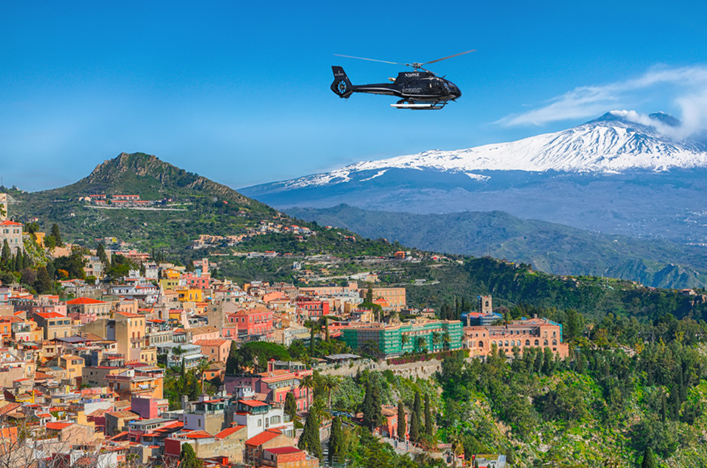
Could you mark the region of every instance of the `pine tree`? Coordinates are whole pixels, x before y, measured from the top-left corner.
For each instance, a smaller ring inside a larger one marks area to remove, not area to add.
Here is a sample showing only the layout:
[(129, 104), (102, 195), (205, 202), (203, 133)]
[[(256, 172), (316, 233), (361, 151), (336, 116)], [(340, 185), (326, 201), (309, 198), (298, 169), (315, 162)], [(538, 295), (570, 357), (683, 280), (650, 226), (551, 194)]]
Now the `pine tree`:
[(331, 432), (329, 440), (328, 461), (331, 466), (335, 460), (340, 462), (343, 455), (344, 447), (344, 439), (341, 419), (337, 416), (332, 420)]
[(285, 414), (289, 416), (291, 421), (295, 420), (297, 416), (297, 406), (295, 397), (293, 392), (288, 392), (285, 400), (284, 409)]
[(226, 363), (226, 375), (235, 375), (239, 366), (238, 365), (238, 348), (237, 344), (234, 339), (231, 343), (229, 354)]
[(54, 238), (56, 243), (56, 246), (61, 247), (63, 246), (63, 242), (61, 236), (59, 227), (56, 223), (52, 226), (51, 230), (51, 234)]
[(652, 450), (648, 446), (644, 452), (643, 460), (640, 468), (658, 468), (658, 464), (656, 460)]
[(429, 394), (425, 394), (424, 413), (425, 411), (425, 434), (431, 437), (434, 432), (434, 426), (433, 417), (431, 411), (430, 403)]
[(397, 415), (398, 420), (397, 423), (397, 431), (399, 440), (405, 440), (407, 431), (406, 414), (403, 402), (400, 400), (398, 404)]
[(302, 434), (298, 443), (299, 448), (307, 451), (312, 455), (316, 457), (321, 461), (323, 458), (319, 434), (319, 420), (317, 416), (317, 412), (310, 409), (307, 416)]
[(182, 445), (179, 460), (179, 468), (203, 468), (203, 461), (197, 458), (196, 454), (191, 444), (186, 443)]

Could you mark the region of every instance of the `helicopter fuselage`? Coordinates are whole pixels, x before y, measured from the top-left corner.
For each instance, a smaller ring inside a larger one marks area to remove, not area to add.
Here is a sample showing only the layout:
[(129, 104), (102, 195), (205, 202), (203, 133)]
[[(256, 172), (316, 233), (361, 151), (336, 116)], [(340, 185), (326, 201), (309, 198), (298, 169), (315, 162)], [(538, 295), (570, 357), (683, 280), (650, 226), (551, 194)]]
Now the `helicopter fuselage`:
[(331, 88), (336, 94), (343, 98), (348, 98), (353, 93), (363, 93), (395, 96), (401, 99), (393, 107), (415, 109), (440, 109), (449, 101), (455, 100), (461, 96), (461, 92), (457, 86), (450, 81), (440, 77), (429, 71), (418, 71), (400, 72), (392, 82), (386, 83), (355, 85), (351, 84), (342, 67), (332, 67), (335, 78)]

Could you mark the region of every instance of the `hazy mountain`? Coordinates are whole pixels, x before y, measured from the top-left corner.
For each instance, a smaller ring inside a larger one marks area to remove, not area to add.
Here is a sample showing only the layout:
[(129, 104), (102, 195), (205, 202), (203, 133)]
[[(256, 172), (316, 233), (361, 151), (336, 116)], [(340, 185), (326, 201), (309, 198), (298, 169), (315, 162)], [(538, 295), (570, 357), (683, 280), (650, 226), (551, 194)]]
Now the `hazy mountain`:
[(382, 237), (412, 247), (433, 251), (508, 259), (517, 263), (527, 263), (542, 271), (562, 275), (587, 275), (606, 276), (637, 281), (653, 287), (704, 287), (707, 283), (707, 248), (691, 247), (660, 240), (641, 240), (623, 236), (612, 236), (536, 220), (524, 220), (502, 212), (464, 212), (445, 214), (418, 214), (369, 211), (345, 205), (339, 205), (331, 208), (319, 209), (293, 207), (286, 211), (292, 216), (323, 225), (340, 227), (370, 238)]
[(244, 194), (279, 208), (296, 206), (328, 207), (344, 203), (368, 209), (420, 213), (440, 213), (462, 211), (506, 211), (516, 216), (544, 220), (607, 233), (672, 239), (689, 243), (704, 243), (707, 236), (707, 222), (704, 192), (707, 188), (707, 152), (704, 138), (680, 139), (682, 128), (678, 120), (666, 114), (653, 114), (645, 118), (632, 112), (614, 111), (597, 119), (564, 131), (527, 138), (522, 140), (455, 151), (434, 151), (382, 160), (357, 163), (331, 172), (241, 189)]

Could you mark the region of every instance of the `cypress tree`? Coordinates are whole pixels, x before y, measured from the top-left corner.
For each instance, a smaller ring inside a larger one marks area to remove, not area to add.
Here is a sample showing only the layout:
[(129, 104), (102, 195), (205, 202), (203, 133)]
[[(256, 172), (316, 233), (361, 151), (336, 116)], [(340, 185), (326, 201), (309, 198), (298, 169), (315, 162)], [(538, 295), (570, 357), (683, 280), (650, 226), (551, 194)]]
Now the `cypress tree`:
[(15, 257), (14, 266), (14, 271), (20, 272), (24, 268), (23, 257), (22, 252), (18, 251)]
[(679, 418), (679, 416), (681, 405), (678, 388), (677, 389), (677, 385), (674, 385), (670, 393), (670, 404), (672, 411), (672, 419), (677, 421)]
[(665, 422), (667, 418), (667, 399), (665, 394), (664, 391), (661, 395), (661, 418), (662, 422)]
[(332, 422), (331, 434), (329, 440), (328, 460), (330, 467), (336, 461), (341, 462), (344, 449), (343, 445), (344, 441), (343, 434), (342, 425), (340, 417), (336, 416)]
[(289, 416), (291, 421), (295, 420), (297, 416), (297, 406), (295, 398), (294, 393), (288, 392), (285, 402), (284, 409), (285, 414)]
[(425, 434), (428, 436), (432, 436), (434, 432), (434, 426), (433, 417), (431, 411), (430, 403), (429, 394), (425, 394), (424, 410), (425, 414)]
[(52, 279), (55, 277), (56, 271), (53, 262), (49, 261), (46, 264), (46, 270), (50, 278)]
[(36, 290), (39, 294), (50, 292), (52, 288), (51, 280), (47, 270), (44, 266), (39, 266), (37, 273), (37, 279), (35, 282), (34, 286)]
[(321, 461), (323, 458), (319, 434), (319, 421), (316, 412), (310, 409), (307, 416), (302, 434), (298, 443), (299, 448), (307, 451), (312, 455), (316, 457)]
[(1, 253), (0, 260), (4, 266), (9, 266), (12, 256), (11, 250), (8, 243), (7, 239), (5, 239), (3, 243), (2, 251)]
[(370, 379), (366, 383), (366, 389), (363, 402), (362, 402), (363, 424), (366, 427), (370, 427), (373, 416), (372, 385)]
[(378, 385), (372, 385), (372, 390), (373, 394), (372, 397), (373, 415), (371, 423), (371, 431), (373, 431), (378, 425), (382, 423), (383, 419), (382, 410), (382, 402), (380, 394), (380, 390)]
[(421, 419), (421, 407), (420, 396), (418, 392), (416, 392), (415, 397), (412, 414), (411, 426), (410, 427), (410, 439), (416, 442), (420, 439)]
[(643, 460), (640, 468), (658, 468), (657, 460), (656, 460), (652, 450), (648, 446), (644, 452)]
[(682, 367), (682, 363), (678, 362), (677, 367), (677, 373), (676, 380), (678, 387), (678, 393), (681, 403), (687, 400), (687, 393), (685, 384), (684, 379), (684, 375)]
[(102, 242), (98, 244), (96, 255), (101, 261), (104, 265), (108, 266), (109, 264), (107, 256), (104, 245)]
[(52, 226), (51, 230), (51, 234), (54, 238), (58, 247), (62, 247), (63, 246), (63, 242), (61, 236), (59, 227), (56, 223)]
[(226, 375), (235, 375), (238, 367), (238, 348), (237, 344), (234, 339), (231, 343), (229, 354), (226, 363)]
[(398, 417), (397, 426), (398, 440), (406, 440), (407, 427), (406, 420), (406, 415), (403, 403), (401, 399), (398, 404), (397, 413), (397, 419)]

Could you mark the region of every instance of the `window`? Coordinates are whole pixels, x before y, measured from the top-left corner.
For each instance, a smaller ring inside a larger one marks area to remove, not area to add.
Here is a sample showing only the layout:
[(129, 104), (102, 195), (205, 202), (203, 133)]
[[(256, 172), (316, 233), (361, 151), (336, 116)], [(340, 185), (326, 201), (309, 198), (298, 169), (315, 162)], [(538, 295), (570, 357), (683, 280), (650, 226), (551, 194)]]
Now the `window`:
[(525, 344), (526, 346), (530, 346), (530, 340), (526, 340)]
[(257, 422), (258, 427), (261, 427), (262, 425), (262, 420), (259, 419)]
[(544, 340), (544, 346), (547, 346), (548, 344), (548, 340)]
[(535, 343), (535, 346), (539, 346), (539, 340), (536, 339), (534, 343)]

